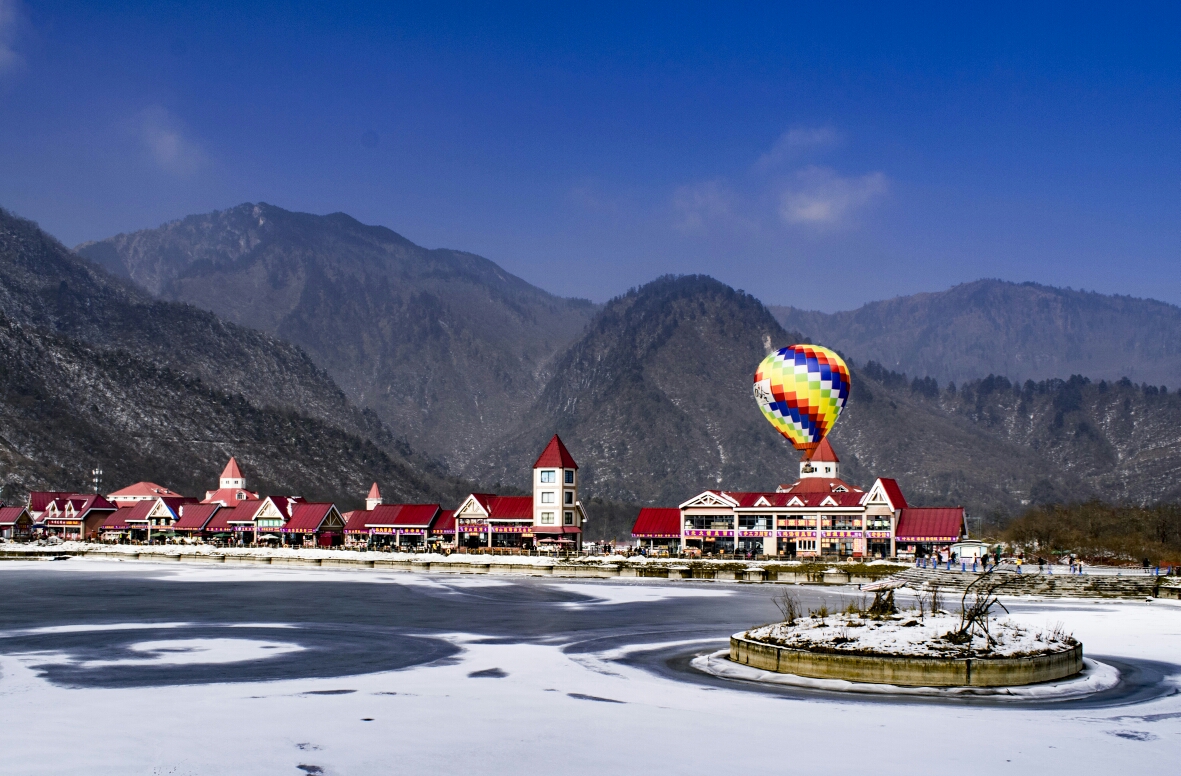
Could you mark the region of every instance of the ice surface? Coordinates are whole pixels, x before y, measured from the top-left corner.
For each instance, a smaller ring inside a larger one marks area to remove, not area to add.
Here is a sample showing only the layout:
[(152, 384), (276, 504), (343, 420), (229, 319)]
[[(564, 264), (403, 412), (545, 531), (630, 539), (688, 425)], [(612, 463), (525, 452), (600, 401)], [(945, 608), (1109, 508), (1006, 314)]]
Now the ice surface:
[[(484, 634), (454, 634), (464, 649), (456, 658), (403, 670), (346, 677), (138, 688), (66, 688), (47, 681), (23, 658), (0, 653), (0, 771), (15, 774), (297, 774), (319, 769), (323, 774), (483, 774), (726, 773), (753, 770), (769, 773), (824, 773), (855, 768), (878, 774), (909, 774), (940, 768), (960, 774), (1025, 773), (1064, 769), (1082, 775), (1174, 770), (1181, 737), (1181, 694), (1107, 708), (1033, 708), (1017, 705), (964, 705), (858, 697), (840, 700), (756, 692), (715, 679), (702, 683), (618, 660), (631, 649), (614, 644), (601, 653), (568, 654), (566, 645), (594, 634), (579, 632), (564, 640), (489, 641)], [(1064, 622), (1097, 662), (1151, 661), (1174, 666), (1163, 681), (1176, 689), (1181, 607), (1103, 601), (1024, 605), (1012, 619), (1038, 629)], [(570, 581), (560, 587), (608, 602), (605, 585)], [(604, 618), (630, 604), (617, 600), (588, 609)], [(532, 601), (540, 620), (562, 604)], [(736, 598), (702, 599), (702, 606), (729, 605)], [(699, 648), (704, 655), (725, 646), (723, 639)], [(361, 575), (300, 576), (306, 582)], [(653, 629), (660, 627), (661, 611), (653, 608)], [(669, 655), (694, 646), (669, 644)], [(767, 594), (742, 588), (733, 596)], [(689, 590), (663, 582), (650, 587)], [(661, 649), (644, 643), (633, 650)]]

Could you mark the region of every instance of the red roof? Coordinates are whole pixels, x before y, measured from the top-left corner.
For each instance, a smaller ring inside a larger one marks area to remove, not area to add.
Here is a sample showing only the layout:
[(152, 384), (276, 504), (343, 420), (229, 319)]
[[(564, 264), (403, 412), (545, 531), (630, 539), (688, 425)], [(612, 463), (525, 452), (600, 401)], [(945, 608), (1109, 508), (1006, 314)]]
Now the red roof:
[(550, 467), (572, 469), (579, 468), (576, 463), (558, 436), (554, 435), (535, 463), (533, 468)]
[(235, 457), (231, 457), (225, 468), (220, 476), (223, 479), (229, 478), (238, 479), (242, 479), (243, 477), (238, 465)]
[(66, 491), (37, 491), (29, 493), (29, 510), (36, 512), (41, 512), (45, 510), (49, 503), (58, 499), (66, 499), (74, 493)]
[(207, 503), (220, 502), (227, 506), (233, 506), (248, 501), (255, 501), (259, 500), (259, 494), (242, 489), (234, 488), (225, 488), (212, 491), (207, 493), (205, 498), (200, 503)]
[[(855, 507), (860, 505), (865, 493), (854, 488), (847, 492), (830, 492), (827, 488), (823, 490), (763, 493), (759, 492), (723, 492), (738, 502), (738, 508), (749, 509), (761, 507), (760, 499), (764, 499), (768, 508), (789, 508), (793, 506), (820, 507), (831, 498), (837, 507)], [(797, 500), (799, 504), (792, 504), (792, 500)]]
[(132, 527), (128, 522), (128, 518), (133, 510), (132, 506), (119, 509), (107, 517), (101, 526), (101, 530), (108, 531), (128, 530)]
[(431, 533), (438, 534), (455, 534), (455, 519), (453, 510), (442, 510), (431, 529)]
[(529, 496), (492, 496), (486, 508), (489, 512), (489, 519), (508, 520), (533, 520), (533, 498)]
[(892, 506), (896, 509), (906, 509), (908, 504), (899, 487), (895, 479), (887, 478), (881, 478), (880, 481), (887, 496)]
[(902, 509), (896, 532), (896, 540), (900, 542), (913, 541), (956, 541), (963, 535), (964, 521), (964, 509), (960, 507), (925, 507)]
[(133, 498), (137, 499), (159, 497), (178, 497), (182, 495), (155, 483), (145, 481), (136, 483), (109, 494), (107, 498), (111, 500), (116, 500)]
[(837, 478), (809, 477), (801, 479), (790, 485), (780, 485), (778, 491), (796, 494), (811, 493), (833, 493), (839, 488), (844, 488), (850, 492), (862, 493), (864, 491)]
[(371, 487), (367, 495), (367, 499), (381, 499), (381, 495), (378, 486), (378, 485), (375, 481)]
[(649, 507), (641, 509), (632, 530), (632, 537), (668, 538), (680, 536), (681, 518), (680, 510), (676, 508), (655, 508)]
[(369, 532), (369, 528), (367, 524), (371, 514), (369, 510), (353, 510), (342, 514), (342, 518), (345, 522), (344, 532), (349, 533), (359, 533), (363, 534)]
[(834, 450), (831, 444), (825, 436), (808, 457), (808, 461), (839, 463), (839, 459), (836, 455)]
[[(130, 507), (123, 519), (129, 522), (147, 523), (149, 514), (155, 505), (155, 500), (141, 500)], [(125, 508), (121, 508), (118, 512), (124, 512)]]
[[(222, 507), (216, 511), (212, 518), (206, 525), (204, 530), (210, 532), (229, 532), (233, 530), (229, 523), (230, 520), (234, 518), (238, 508), (230, 507)], [(214, 506), (208, 504), (205, 506)]]
[(0, 507), (0, 525), (7, 526), (14, 526), (19, 517), (27, 512), (26, 508), (22, 506), (14, 506), (12, 507)]
[(429, 527), (440, 512), (440, 506), (436, 504), (402, 504), (394, 521), (394, 525), (398, 527), (415, 527), (420, 528)]
[(182, 530), (199, 531), (205, 529), (210, 520), (222, 507), (218, 504), (203, 504), (189, 503), (181, 506), (177, 521), (173, 525), (173, 530)]
[(292, 515), (283, 527), (283, 531), (308, 532), (314, 532), (319, 530), (333, 508), (333, 503), (307, 503), (301, 502), (294, 505)]
[(386, 527), (394, 526), (398, 515), (403, 505), (399, 504), (382, 504), (369, 511), (361, 511), (367, 516), (365, 525), (369, 527), (379, 526)]

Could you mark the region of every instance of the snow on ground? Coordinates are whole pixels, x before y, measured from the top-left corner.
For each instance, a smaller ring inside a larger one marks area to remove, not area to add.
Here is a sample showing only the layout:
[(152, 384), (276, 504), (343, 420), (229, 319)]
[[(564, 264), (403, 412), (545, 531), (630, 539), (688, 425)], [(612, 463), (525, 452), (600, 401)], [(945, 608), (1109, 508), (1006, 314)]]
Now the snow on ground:
[(793, 625), (783, 622), (752, 629), (745, 634), (748, 639), (794, 649), (818, 649), (840, 653), (898, 655), (926, 657), (969, 656), (1015, 657), (1065, 651), (1075, 646), (1067, 634), (1055, 628), (1036, 628), (1004, 618), (994, 619), (989, 626), (988, 638), (976, 628), (972, 628), (970, 643), (956, 644), (944, 637), (963, 628), (960, 615), (943, 612), (921, 616), (917, 611), (905, 612), (887, 618), (875, 619), (859, 615), (837, 614), (824, 617), (800, 617)]
[[(959, 774), (1055, 772), (1099, 774), (1172, 770), (1181, 747), (1181, 694), (1118, 708), (1045, 709), (777, 695), (700, 683), (618, 662), (619, 646), (599, 655), (565, 653), (562, 643), (512, 643), (459, 633), (447, 636), (464, 649), (456, 658), (404, 670), (348, 677), (118, 689), (73, 689), (46, 682), (31, 665), (39, 658), (0, 653), (0, 771), (16, 774), (332, 774), (726, 773), (752, 770), (770, 773), (815, 773), (850, 768), (885, 774), (950, 770)], [(1145, 604), (1073, 602), (1022, 606), (1012, 616), (1033, 628), (1064, 621), (1091, 654), (1177, 663), (1181, 608)], [(563, 582), (560, 587), (606, 601), (597, 583)], [(278, 630), (267, 644), (297, 643)], [(702, 606), (724, 606), (733, 599), (702, 599)], [(601, 609), (605, 616), (629, 604), (620, 601)], [(163, 638), (146, 650), (164, 655)], [(684, 590), (684, 586), (655, 583), (650, 588)]]

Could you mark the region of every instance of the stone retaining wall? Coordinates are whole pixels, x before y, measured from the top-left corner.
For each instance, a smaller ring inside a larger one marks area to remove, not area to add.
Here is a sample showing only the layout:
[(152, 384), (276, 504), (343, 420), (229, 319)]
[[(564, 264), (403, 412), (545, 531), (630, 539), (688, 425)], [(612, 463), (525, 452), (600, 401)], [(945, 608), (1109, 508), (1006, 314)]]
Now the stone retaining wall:
[(841, 655), (786, 648), (751, 640), (737, 634), (730, 639), (730, 660), (768, 671), (821, 679), (833, 679), (864, 683), (935, 687), (964, 686), (990, 687), (1023, 685), (1056, 680), (1077, 674), (1083, 667), (1082, 645), (1066, 651), (1028, 658), (958, 659), (894, 656)]

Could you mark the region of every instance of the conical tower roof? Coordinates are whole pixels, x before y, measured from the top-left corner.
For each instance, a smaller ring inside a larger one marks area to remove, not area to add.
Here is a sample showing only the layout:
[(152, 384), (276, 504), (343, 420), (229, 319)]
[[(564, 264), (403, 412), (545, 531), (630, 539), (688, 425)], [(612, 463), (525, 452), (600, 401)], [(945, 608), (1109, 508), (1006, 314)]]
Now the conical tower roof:
[(535, 463), (533, 468), (550, 467), (572, 469), (577, 469), (578, 466), (556, 433)]
[(231, 457), (220, 477), (224, 479), (230, 478), (235, 479), (241, 479), (243, 476), (236, 461), (236, 457)]

